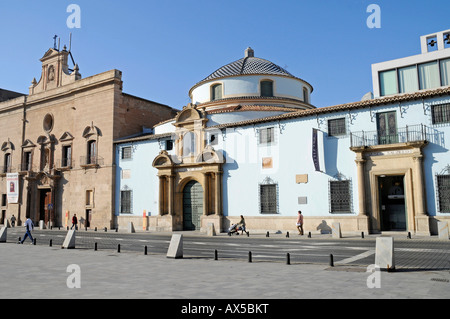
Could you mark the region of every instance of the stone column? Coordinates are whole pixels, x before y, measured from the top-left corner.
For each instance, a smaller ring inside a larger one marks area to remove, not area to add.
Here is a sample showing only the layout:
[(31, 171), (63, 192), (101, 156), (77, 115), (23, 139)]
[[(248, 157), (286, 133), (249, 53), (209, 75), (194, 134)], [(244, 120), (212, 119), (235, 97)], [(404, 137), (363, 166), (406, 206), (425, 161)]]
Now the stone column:
[(361, 216), (365, 216), (367, 215), (365, 209), (365, 189), (364, 170), (364, 166), (365, 160), (361, 159), (360, 159), (355, 160), (355, 161), (357, 165), (357, 169), (358, 189), (358, 193), (359, 211), (359, 215)]
[(416, 206), (416, 211), (418, 216), (426, 216), (426, 210), (425, 206), (426, 200), (424, 196), (423, 171), (422, 163), (423, 159), (423, 155), (413, 156), (414, 164), (414, 185), (416, 200), (415, 202)]
[(366, 212), (365, 189), (365, 179), (364, 177), (365, 165), (366, 160), (363, 159), (361, 153), (358, 153), (355, 161), (357, 166), (358, 191), (358, 200), (359, 204), (358, 208), (359, 210), (357, 218), (357, 226), (358, 230), (363, 231), (369, 233), (369, 217)]
[(159, 176), (159, 214), (160, 216), (164, 215), (164, 201), (165, 193), (164, 195), (165, 183), (165, 176)]
[(215, 214), (219, 216), (223, 215), (222, 214), (222, 172), (218, 172), (216, 173), (215, 174)]
[(203, 214), (204, 216), (208, 215), (209, 201), (209, 178), (208, 173), (203, 173), (203, 183), (202, 181), (203, 187)]
[(174, 193), (174, 175), (172, 174), (170, 175), (169, 176), (169, 181), (167, 195), (168, 204), (167, 202), (168, 208), (168, 214), (170, 215), (174, 215), (173, 203)]
[(415, 227), (416, 233), (420, 233), (429, 235), (430, 233), (429, 218), (426, 213), (426, 201), (424, 189), (423, 164), (423, 155), (419, 155), (417, 156), (413, 156), (414, 165), (413, 180), (414, 198), (415, 208), (416, 208), (414, 217), (415, 221)]

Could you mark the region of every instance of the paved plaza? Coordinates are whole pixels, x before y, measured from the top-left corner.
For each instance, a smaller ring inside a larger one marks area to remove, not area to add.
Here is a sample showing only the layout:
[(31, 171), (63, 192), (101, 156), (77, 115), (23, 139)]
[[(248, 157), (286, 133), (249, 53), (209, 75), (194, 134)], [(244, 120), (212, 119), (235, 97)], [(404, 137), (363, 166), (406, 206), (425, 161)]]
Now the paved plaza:
[(62, 249), (58, 246), (31, 245), (29, 240), (22, 245), (10, 242), (0, 244), (0, 287), (0, 299), (15, 298), (89, 298), (201, 299), (279, 299), (315, 299), (329, 298), (333, 299), (360, 298), (364, 299), (377, 298), (390, 299), (394, 298), (443, 299), (450, 298), (450, 270), (400, 270), (393, 272), (370, 271), (366, 268), (346, 265), (333, 267), (325, 264), (288, 264), (279, 262), (247, 262), (243, 260), (228, 260), (188, 257), (181, 259), (171, 259), (162, 254), (151, 254), (145, 255), (141, 252), (119, 252), (112, 250), (95, 251), (91, 249)]

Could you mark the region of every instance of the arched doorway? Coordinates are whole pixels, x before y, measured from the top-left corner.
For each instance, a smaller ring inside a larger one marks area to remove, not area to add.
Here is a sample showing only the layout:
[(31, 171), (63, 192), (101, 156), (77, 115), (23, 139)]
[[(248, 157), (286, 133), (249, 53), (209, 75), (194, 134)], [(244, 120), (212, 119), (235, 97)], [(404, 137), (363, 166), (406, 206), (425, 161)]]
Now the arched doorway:
[(183, 190), (183, 230), (199, 230), (201, 225), (200, 223), (201, 217), (203, 213), (203, 189), (201, 185), (196, 181), (189, 181), (185, 186)]

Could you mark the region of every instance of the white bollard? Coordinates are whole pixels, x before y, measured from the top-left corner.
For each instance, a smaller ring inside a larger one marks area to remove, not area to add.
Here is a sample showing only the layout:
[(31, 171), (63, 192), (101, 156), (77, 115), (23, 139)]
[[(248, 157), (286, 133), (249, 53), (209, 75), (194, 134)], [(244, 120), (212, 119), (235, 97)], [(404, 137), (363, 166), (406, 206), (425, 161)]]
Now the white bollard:
[(183, 239), (181, 234), (173, 234), (171, 240), (167, 253), (167, 257), (170, 258), (183, 258)]
[(63, 243), (62, 248), (70, 249), (74, 249), (75, 247), (75, 230), (69, 230)]
[(389, 271), (395, 269), (394, 250), (394, 242), (393, 237), (377, 237), (376, 240), (375, 263), (381, 270), (385, 270)]

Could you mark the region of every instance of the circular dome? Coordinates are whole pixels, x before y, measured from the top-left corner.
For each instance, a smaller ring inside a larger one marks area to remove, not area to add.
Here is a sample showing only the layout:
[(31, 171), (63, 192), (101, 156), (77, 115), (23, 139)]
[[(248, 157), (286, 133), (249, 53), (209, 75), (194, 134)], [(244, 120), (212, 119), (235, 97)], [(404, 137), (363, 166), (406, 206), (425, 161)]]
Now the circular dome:
[(222, 78), (227, 77), (243, 75), (277, 75), (289, 77), (299, 79), (291, 74), (286, 70), (270, 61), (260, 58), (254, 57), (254, 50), (249, 47), (245, 51), (245, 57), (233, 62), (223, 66), (215, 71), (205, 78), (196, 84), (194, 86), (191, 90), (197, 86), (205, 82)]

